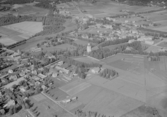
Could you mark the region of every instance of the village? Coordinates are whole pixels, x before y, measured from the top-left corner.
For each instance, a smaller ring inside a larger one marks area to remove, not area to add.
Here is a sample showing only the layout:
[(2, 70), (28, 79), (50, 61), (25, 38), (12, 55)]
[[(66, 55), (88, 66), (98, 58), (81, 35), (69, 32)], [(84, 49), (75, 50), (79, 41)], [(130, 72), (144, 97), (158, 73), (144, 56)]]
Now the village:
[(6, 16), (0, 11), (0, 90), (0, 117), (91, 117), (140, 117), (140, 115), (152, 117), (165, 117), (166, 113), (166, 84), (166, 67), (167, 45), (166, 18), (166, 11), (165, 2), (159, 3), (159, 5), (154, 5), (151, 3), (146, 6), (136, 6), (111, 1), (103, 6), (100, 2), (91, 3), (82, 1), (78, 2), (74, 1), (68, 2), (63, 1), (59, 3), (43, 1), (23, 4), (19, 4), (11, 5), (11, 10), (6, 9)]

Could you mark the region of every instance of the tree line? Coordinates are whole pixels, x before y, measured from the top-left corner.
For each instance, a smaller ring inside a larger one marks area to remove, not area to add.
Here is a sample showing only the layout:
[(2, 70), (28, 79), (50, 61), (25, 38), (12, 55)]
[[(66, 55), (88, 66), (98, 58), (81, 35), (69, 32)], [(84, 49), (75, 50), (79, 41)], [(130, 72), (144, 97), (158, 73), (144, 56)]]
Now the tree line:
[(142, 48), (141, 42), (137, 41), (134, 42), (126, 44), (120, 46), (115, 48), (116, 49), (111, 50), (107, 48), (103, 48), (102, 46), (102, 48), (98, 48), (97, 50), (92, 51), (89, 55), (93, 57), (98, 59), (102, 59), (115, 54), (120, 53), (129, 53), (136, 54), (134, 53), (138, 54), (142, 53), (140, 54), (145, 54), (145, 53)]
[(106, 41), (99, 45), (102, 47), (113, 45), (124, 43), (128, 42), (130, 40), (135, 38), (133, 37), (127, 37), (124, 39), (119, 39)]
[(0, 26), (2, 26), (12, 24), (21, 22), (26, 21), (36, 21), (36, 17), (30, 16), (19, 16), (17, 17), (12, 15), (8, 15), (6, 16), (0, 17)]
[(100, 74), (100, 76), (101, 76), (107, 79), (113, 79), (117, 77), (118, 77), (118, 72), (114, 71), (116, 70), (108, 69), (107, 68), (103, 70)]

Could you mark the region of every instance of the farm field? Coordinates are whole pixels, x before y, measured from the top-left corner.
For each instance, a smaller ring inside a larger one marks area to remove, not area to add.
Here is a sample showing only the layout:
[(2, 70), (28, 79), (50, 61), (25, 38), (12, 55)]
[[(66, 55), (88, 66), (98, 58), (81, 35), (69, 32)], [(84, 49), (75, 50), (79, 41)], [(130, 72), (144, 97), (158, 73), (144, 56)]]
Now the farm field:
[(141, 106), (143, 103), (139, 101), (123, 96), (115, 92), (106, 90), (105, 89), (103, 90), (95, 96), (93, 100), (88, 104), (87, 104), (83, 110), (85, 111), (89, 111), (98, 112), (102, 114), (104, 114), (108, 116), (120, 117), (122, 115), (139, 106)]
[(147, 60), (145, 60), (145, 68), (149, 71), (153, 73), (154, 75), (163, 79), (166, 81), (167, 80), (166, 75), (167, 75), (166, 72), (167, 66), (167, 62), (166, 57), (162, 57), (160, 58), (161, 60), (156, 62), (152, 62)]
[[(78, 97), (78, 101), (67, 104), (64, 106), (72, 112), (74, 112), (78, 109), (82, 109), (84, 112), (93, 111), (101, 113), (99, 114), (104, 114), (110, 116), (118, 117), (123, 114), (129, 112), (129, 111), (134, 109), (144, 104), (141, 102), (137, 100), (127, 97), (121, 94), (115, 92), (111, 90), (94, 85), (92, 85), (87, 88), (79, 92), (72, 96), (76, 96)], [(63, 88), (66, 89), (67, 89), (73, 85), (74, 89), (75, 87), (77, 88), (76, 82), (72, 82), (74, 83), (68, 84)], [(127, 107), (128, 105), (128, 109)]]
[(134, 55), (118, 54), (113, 56), (112, 56), (102, 60), (102, 62), (104, 62), (106, 64), (111, 66), (122, 70), (125, 71), (136, 69), (138, 68), (139, 69), (143, 69), (144, 60), (144, 56)]
[(27, 39), (32, 36), (33, 36), (38, 33), (42, 31), (43, 31), (43, 26), (42, 22), (37, 22), (27, 21), (23, 21), (25, 22), (17, 23), (5, 26), (4, 27), (11, 30), (21, 33), (19, 36), (24, 38)]
[[(44, 41), (46, 37), (55, 37), (58, 33), (54, 33), (56, 34), (53, 34), (42, 36), (35, 37), (29, 40), (27, 40), (26, 44), (22, 45), (18, 47), (14, 48), (15, 50), (19, 49), (28, 50), (33, 47), (36, 47), (37, 44), (43, 42)], [(64, 30), (60, 32), (59, 33), (62, 33), (67, 31), (67, 32), (71, 30), (76, 29), (76, 25), (75, 25), (70, 21), (72, 20), (66, 20), (65, 24), (63, 25), (66, 27), (65, 30)]]

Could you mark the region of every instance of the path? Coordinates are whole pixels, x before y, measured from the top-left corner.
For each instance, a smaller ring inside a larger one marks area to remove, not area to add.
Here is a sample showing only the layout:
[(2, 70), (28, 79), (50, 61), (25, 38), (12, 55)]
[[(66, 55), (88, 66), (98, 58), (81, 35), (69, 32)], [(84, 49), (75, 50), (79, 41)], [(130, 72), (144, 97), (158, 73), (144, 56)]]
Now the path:
[(32, 112), (28, 109), (25, 110), (32, 116), (30, 117), (35, 117)]
[(41, 94), (48, 98), (50, 100), (54, 102), (54, 103), (58, 105), (63, 109), (72, 115), (74, 116), (72, 117), (77, 117), (77, 116), (68, 110), (60, 104), (59, 105), (58, 101), (56, 101), (43, 92)]

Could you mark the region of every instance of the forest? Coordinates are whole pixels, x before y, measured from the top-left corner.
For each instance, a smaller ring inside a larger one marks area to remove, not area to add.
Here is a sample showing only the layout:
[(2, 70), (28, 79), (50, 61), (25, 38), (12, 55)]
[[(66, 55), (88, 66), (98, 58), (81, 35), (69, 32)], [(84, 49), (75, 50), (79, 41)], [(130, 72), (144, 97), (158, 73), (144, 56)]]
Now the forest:
[(12, 24), (21, 22), (26, 21), (34, 21), (37, 19), (31, 16), (20, 16), (16, 17), (12, 15), (6, 15), (8, 16), (0, 17), (0, 26), (2, 26)]

